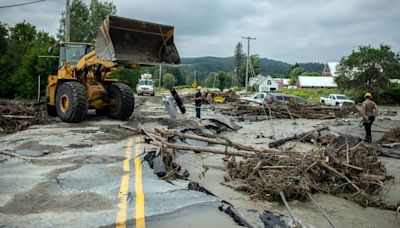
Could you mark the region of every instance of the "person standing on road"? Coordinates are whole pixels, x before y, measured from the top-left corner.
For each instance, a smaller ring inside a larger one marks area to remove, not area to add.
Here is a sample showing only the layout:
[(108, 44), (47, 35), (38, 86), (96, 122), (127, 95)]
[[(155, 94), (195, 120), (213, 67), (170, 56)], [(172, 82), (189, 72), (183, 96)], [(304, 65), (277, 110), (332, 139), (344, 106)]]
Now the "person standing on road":
[(362, 115), (363, 113), (363, 120), (366, 133), (365, 141), (370, 142), (372, 141), (371, 126), (375, 119), (375, 116), (377, 116), (378, 110), (376, 103), (373, 101), (372, 100), (372, 94), (368, 92), (364, 94), (364, 98), (365, 100), (362, 104), (363, 110)]
[(201, 91), (202, 87), (201, 86), (197, 86), (196, 89), (197, 90), (195, 95), (194, 97), (195, 105), (196, 117), (200, 119), (201, 117), (201, 107), (202, 95)]

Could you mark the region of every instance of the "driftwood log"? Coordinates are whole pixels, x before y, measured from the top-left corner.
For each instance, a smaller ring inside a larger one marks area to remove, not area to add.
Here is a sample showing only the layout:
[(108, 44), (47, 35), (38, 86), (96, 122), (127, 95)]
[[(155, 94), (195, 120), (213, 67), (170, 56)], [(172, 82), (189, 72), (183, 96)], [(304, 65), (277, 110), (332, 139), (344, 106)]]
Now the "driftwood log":
[(233, 147), (238, 150), (250, 151), (260, 153), (279, 153), (283, 152), (281, 150), (266, 148), (251, 145), (247, 145), (235, 142), (232, 142), (232, 141), (225, 138), (211, 138), (190, 134), (186, 134), (174, 129), (166, 129), (156, 128), (155, 130), (159, 133), (164, 136), (177, 136), (179, 137), (192, 139), (202, 141), (214, 144), (219, 144)]
[(314, 133), (315, 132), (319, 132), (323, 130), (327, 130), (329, 129), (328, 126), (324, 126), (326, 127), (322, 127), (315, 129), (300, 134), (296, 134), (285, 138), (276, 140), (270, 143), (269, 142), (269, 147), (272, 148), (278, 147), (279, 146), (283, 144), (288, 141), (297, 140), (302, 139)]
[(242, 150), (233, 150), (226, 147), (225, 149), (215, 148), (211, 147), (193, 146), (188, 145), (171, 143), (162, 137), (156, 134), (148, 132), (142, 128), (142, 132), (149, 137), (156, 143), (161, 147), (165, 147), (184, 151), (204, 152), (208, 152), (210, 153), (228, 155), (235, 156), (239, 156), (247, 158), (248, 157), (252, 157), (257, 156), (255, 152), (246, 151)]

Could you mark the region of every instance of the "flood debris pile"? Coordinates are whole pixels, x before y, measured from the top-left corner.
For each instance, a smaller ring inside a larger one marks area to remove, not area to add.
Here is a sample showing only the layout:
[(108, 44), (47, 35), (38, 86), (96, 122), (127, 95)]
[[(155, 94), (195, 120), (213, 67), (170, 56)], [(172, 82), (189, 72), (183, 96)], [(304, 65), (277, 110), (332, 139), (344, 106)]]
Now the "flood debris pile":
[(235, 102), (239, 99), (239, 95), (237, 95), (235, 91), (231, 90), (223, 92), (211, 92), (211, 97), (214, 98), (218, 96), (224, 98), (224, 101), (227, 102)]
[(50, 121), (50, 119), (47, 114), (46, 109), (45, 103), (37, 103), (33, 101), (23, 100), (10, 100), (0, 99), (0, 133), (10, 133), (27, 129), (30, 125), (37, 124), (46, 123)]
[(322, 106), (316, 105), (307, 105), (299, 104), (290, 100), (288, 103), (278, 102), (268, 105), (259, 105), (257, 106), (253, 105), (249, 105), (249, 103), (235, 103), (232, 108), (228, 109), (224, 109), (220, 111), (223, 114), (233, 116), (240, 120), (244, 120), (248, 116), (272, 116), (276, 118), (283, 119), (297, 118), (316, 119), (327, 119), (342, 118), (346, 117), (350, 115), (356, 115), (358, 111), (355, 106), (331, 107)]
[(400, 148), (400, 126), (398, 126), (391, 129), (391, 130), (387, 132), (379, 139), (377, 143), (378, 143), (382, 146), (392, 148)]
[[(203, 93), (203, 102), (208, 103), (214, 103), (213, 100), (216, 97), (222, 97), (224, 100), (224, 102), (237, 102), (240, 96), (235, 93), (235, 91), (230, 90), (223, 92), (219, 91), (207, 92)], [(183, 100), (188, 103), (193, 102), (193, 97), (196, 95), (193, 93), (190, 93), (186, 94), (180, 95)]]
[[(226, 161), (228, 174), (224, 180), (232, 183), (237, 190), (249, 193), (251, 197), (273, 201), (280, 201), (280, 192), (283, 192), (288, 200), (306, 200), (308, 193), (322, 192), (342, 196), (361, 204), (385, 209), (396, 210), (397, 205), (384, 202), (376, 197), (377, 193), (383, 189), (384, 182), (392, 177), (386, 175), (386, 170), (377, 157), (378, 152), (376, 147), (365, 144), (361, 139), (347, 135), (341, 135), (331, 138), (330, 142), (325, 141), (320, 144), (329, 144), (325, 146), (320, 146), (308, 152), (302, 152), (262, 147), (233, 142), (225, 138), (215, 137), (206, 137), (194, 134), (187, 134), (174, 129), (165, 129), (157, 128), (154, 133), (142, 129), (143, 133), (151, 139), (152, 143), (164, 149), (171, 149), (175, 151), (185, 151), (204, 152), (225, 155), (224, 161)], [(191, 139), (225, 146), (223, 147), (214, 147), (188, 144), (176, 141), (175, 138)], [(314, 132), (322, 132), (327, 129), (323, 127)], [(236, 161), (236, 156), (242, 157), (241, 161)]]
[(262, 157), (251, 158), (238, 162), (230, 161), (227, 166), (229, 170), (229, 179), (238, 181), (241, 184), (235, 189), (247, 192), (254, 198), (266, 199), (272, 201), (280, 201), (280, 197), (279, 193), (283, 192), (288, 200), (305, 200), (307, 197), (307, 192), (315, 193), (320, 192), (343, 196), (360, 204), (366, 206), (371, 206), (385, 209), (396, 210), (397, 205), (384, 202), (376, 197), (376, 194), (383, 189), (383, 183), (392, 177), (386, 176), (386, 170), (377, 157), (377, 149), (364, 144), (361, 139), (346, 135), (341, 135), (333, 140), (328, 146), (313, 150), (307, 153), (288, 152), (277, 154), (269, 154)]

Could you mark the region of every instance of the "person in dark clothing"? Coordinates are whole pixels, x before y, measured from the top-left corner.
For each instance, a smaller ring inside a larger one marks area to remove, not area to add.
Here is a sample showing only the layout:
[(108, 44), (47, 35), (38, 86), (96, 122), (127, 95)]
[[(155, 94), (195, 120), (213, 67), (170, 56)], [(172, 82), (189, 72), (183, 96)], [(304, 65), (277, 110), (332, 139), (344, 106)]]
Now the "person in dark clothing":
[(378, 112), (378, 109), (376, 104), (373, 100), (372, 102), (372, 94), (370, 93), (366, 93), (364, 96), (365, 100), (362, 104), (363, 110), (363, 117), (364, 125), (366, 133), (366, 136), (364, 140), (368, 142), (372, 142), (372, 135), (371, 131), (372, 123), (373, 123)]
[(201, 117), (201, 105), (202, 97), (201, 88), (202, 90), (201, 86), (197, 86), (196, 90), (197, 90), (195, 95), (194, 97), (195, 105), (196, 117), (200, 119)]

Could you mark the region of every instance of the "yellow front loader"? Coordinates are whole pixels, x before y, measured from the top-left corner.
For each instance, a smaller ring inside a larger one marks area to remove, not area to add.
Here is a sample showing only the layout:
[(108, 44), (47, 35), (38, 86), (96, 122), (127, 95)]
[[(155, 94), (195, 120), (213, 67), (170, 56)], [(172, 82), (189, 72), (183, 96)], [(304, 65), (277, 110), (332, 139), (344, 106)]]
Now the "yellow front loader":
[(107, 115), (112, 118), (124, 120), (131, 116), (134, 108), (134, 97), (131, 88), (127, 85), (110, 78), (111, 72), (116, 70), (118, 65), (122, 65), (133, 68), (143, 65), (148, 66), (160, 64), (180, 64), (180, 59), (173, 40), (174, 28), (170, 26), (114, 16), (109, 16), (102, 24), (97, 33), (95, 44), (69, 42), (61, 43), (59, 59), (59, 66), (57, 75), (49, 75), (46, 89), (47, 105), (47, 111), (50, 116), (59, 116), (63, 122), (79, 122), (85, 119), (89, 108), (94, 108), (98, 114)]

